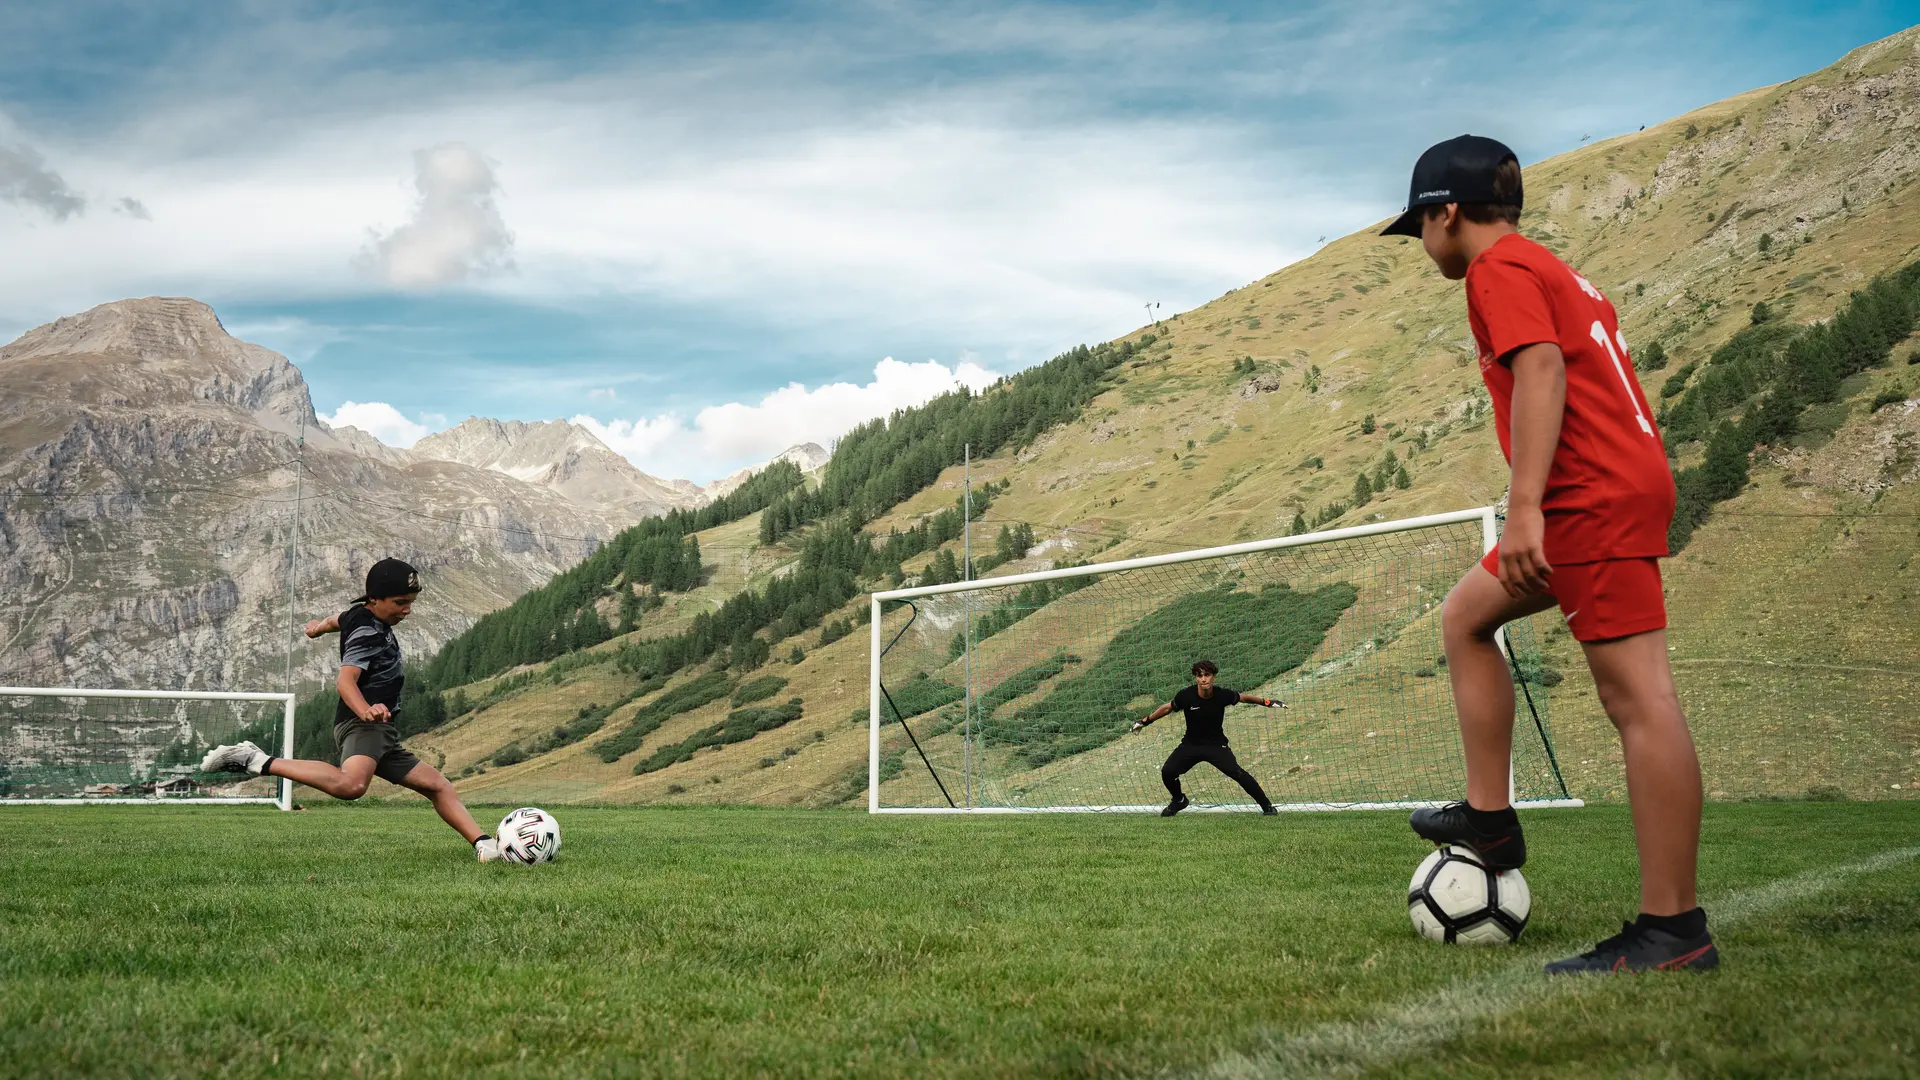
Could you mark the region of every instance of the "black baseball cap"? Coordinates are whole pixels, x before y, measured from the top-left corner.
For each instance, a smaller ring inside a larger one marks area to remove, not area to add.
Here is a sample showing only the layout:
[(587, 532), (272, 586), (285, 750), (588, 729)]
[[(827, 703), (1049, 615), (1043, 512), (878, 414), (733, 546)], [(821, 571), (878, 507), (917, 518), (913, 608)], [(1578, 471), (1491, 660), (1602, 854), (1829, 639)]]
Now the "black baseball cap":
[(420, 592), (421, 586), (418, 571), (408, 563), (394, 558), (384, 558), (375, 563), (368, 571), (365, 583), (365, 593), (350, 602), (356, 604), (365, 603), (372, 599), (398, 596)]
[[(1432, 146), (1421, 155), (1414, 167), (1406, 211), (1379, 235), (1417, 237), (1421, 235), (1422, 217), (1417, 211), (1423, 206), (1453, 203), (1490, 203), (1496, 201), (1493, 188), (1496, 170), (1505, 159), (1518, 157), (1505, 144), (1487, 137), (1465, 134)], [(1521, 192), (1515, 191), (1512, 202), (1521, 203)]]

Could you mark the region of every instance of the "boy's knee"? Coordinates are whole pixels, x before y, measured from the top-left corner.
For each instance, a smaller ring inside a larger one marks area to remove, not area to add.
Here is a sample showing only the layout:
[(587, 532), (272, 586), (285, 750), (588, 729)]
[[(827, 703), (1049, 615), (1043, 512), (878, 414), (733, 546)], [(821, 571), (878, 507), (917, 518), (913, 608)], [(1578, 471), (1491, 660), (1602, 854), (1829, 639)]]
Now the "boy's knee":
[(362, 779), (348, 779), (335, 793), (337, 798), (348, 801), (354, 801), (365, 795), (369, 788), (369, 781)]
[(1450, 643), (1491, 643), (1498, 624), (1487, 623), (1477, 612), (1472, 610), (1469, 602), (1460, 596), (1457, 589), (1448, 596), (1443, 605), (1441, 622), (1444, 640)]

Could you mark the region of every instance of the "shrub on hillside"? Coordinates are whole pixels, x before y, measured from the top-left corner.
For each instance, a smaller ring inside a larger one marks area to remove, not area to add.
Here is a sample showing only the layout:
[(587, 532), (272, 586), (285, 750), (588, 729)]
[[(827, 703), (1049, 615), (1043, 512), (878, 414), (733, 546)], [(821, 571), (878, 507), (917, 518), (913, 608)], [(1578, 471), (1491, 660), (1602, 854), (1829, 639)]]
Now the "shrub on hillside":
[(661, 770), (690, 759), (700, 750), (712, 746), (721, 746), (747, 741), (762, 732), (775, 729), (801, 717), (803, 713), (803, 702), (798, 697), (783, 705), (741, 709), (730, 712), (724, 722), (702, 729), (679, 743), (661, 747), (635, 765), (634, 773), (641, 775)]
[(716, 672), (709, 672), (674, 687), (639, 709), (624, 729), (593, 746), (593, 750), (602, 761), (611, 762), (638, 748), (643, 740), (669, 718), (696, 709), (727, 696), (732, 685), (726, 675)]
[(731, 694), (730, 703), (737, 707), (772, 697), (788, 685), (788, 679), (775, 675), (765, 675), (744, 682)]

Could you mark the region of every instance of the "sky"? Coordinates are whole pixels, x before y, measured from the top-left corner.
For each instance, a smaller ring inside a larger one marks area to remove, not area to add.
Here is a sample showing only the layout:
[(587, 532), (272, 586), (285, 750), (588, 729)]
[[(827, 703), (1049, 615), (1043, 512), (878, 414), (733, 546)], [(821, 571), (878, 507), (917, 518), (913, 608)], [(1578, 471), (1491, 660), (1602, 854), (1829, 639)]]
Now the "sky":
[(1206, 302), (1400, 210), (1412, 160), (1430, 143), (1466, 131), (1499, 136), (1528, 163), (1830, 64), (1852, 48), (1920, 22), (1920, 2), (1472, 5), (1457, 3), (709, 3), (151, 2), (136, 6), (70, 2), (0, 5), (0, 342), (63, 315), (127, 296), (189, 295), (212, 303), (230, 332), (285, 353), (307, 376), (318, 411), (400, 447), (469, 416), (581, 422), (647, 472), (703, 482), (963, 384), (977, 388), (1074, 346), (1118, 337), (1147, 321)]

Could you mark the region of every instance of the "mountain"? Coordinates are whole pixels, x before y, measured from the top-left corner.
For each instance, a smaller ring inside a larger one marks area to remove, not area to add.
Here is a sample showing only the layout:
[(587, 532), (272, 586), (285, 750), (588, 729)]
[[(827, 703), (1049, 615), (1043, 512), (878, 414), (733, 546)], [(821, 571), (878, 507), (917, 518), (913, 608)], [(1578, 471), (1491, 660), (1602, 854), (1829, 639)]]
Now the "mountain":
[[(504, 472), (382, 446), (354, 428), (331, 430), (316, 417), (301, 373), (276, 352), (231, 338), (208, 305), (176, 297), (113, 302), (39, 327), (0, 349), (0, 683), (226, 689), (283, 687), (288, 626), (344, 607), (371, 561), (391, 554), (419, 564), (428, 583), (425, 597), (409, 624), (408, 649), (422, 657), (471, 622), (574, 563), (649, 507), (638, 472), (597, 458), (589, 445), (555, 448), (555, 462), (529, 482)], [(330, 648), (301, 641), (292, 654), (300, 675), (321, 680), (332, 667)], [(296, 512), (301, 526), (296, 581), (290, 544)]]
[(719, 498), (736, 490), (750, 477), (775, 462), (790, 461), (799, 467), (802, 473), (809, 474), (816, 472), (825, 466), (830, 456), (827, 450), (812, 441), (788, 448), (768, 461), (742, 469), (728, 476), (712, 482), (700, 490), (709, 499)]
[[(1081, 414), (1020, 448), (973, 461), (974, 484), (1004, 484), (985, 523), (1031, 523), (1038, 545), (995, 573), (1037, 568), (1063, 555), (1106, 559), (1286, 534), (1300, 517), (1328, 528), (1493, 503), (1503, 497), (1507, 472), (1489, 427), (1460, 285), (1442, 280), (1415, 243), (1377, 237), (1377, 224), (1211, 302), (1123, 336), (1129, 357)], [(1826, 323), (1875, 277), (1920, 260), (1920, 28), (1856, 49), (1831, 67), (1530, 165), (1523, 230), (1570, 262), (1613, 300), (1651, 400), (1670, 408), (1738, 361), (1723, 348), (1752, 326), (1794, 333)], [(1920, 736), (1911, 658), (1920, 654), (1920, 580), (1911, 520), (1920, 514), (1920, 389), (1911, 341), (1886, 365), (1850, 375), (1790, 438), (1752, 454), (1750, 477), (1667, 564), (1676, 664), (1715, 796), (1912, 790), (1909, 749)], [(708, 746), (667, 767), (636, 774), (635, 764), (718, 730), (732, 702), (697, 694), (706, 669), (654, 691), (609, 663), (620, 639), (561, 662), (419, 740), (485, 799), (834, 803), (863, 789), (867, 731), (847, 718), (865, 707), (868, 636), (805, 633), (769, 641), (780, 699), (801, 698), (804, 716), (737, 744)], [(1570, 784), (1594, 796), (1619, 796), (1617, 747), (1570, 641), (1549, 637), (1549, 660), (1566, 680), (1547, 693)], [(708, 610), (744, 586), (763, 587), (795, 562), (808, 528), (763, 546), (745, 521), (699, 535), (703, 552), (726, 547), (741, 570), (709, 585)], [(603, 763), (584, 740), (542, 753), (540, 735), (613, 701), (607, 731), (642, 715), (653, 728), (629, 755)], [(961, 493), (957, 460), (864, 529), (875, 538), (935, 520)], [(1353, 506), (1357, 481), (1378, 475), (1390, 452), (1409, 477)], [(1704, 438), (1676, 445), (1680, 470), (1702, 463)], [(928, 552), (903, 565), (910, 580), (937, 556)], [(853, 619), (859, 598), (826, 618)], [(910, 410), (911, 423), (933, 426), (929, 411)], [(821, 474), (834, 486), (838, 457)]]
[(642, 472), (584, 428), (564, 421), (532, 422), (502, 421), (471, 417), (454, 427), (421, 439), (410, 450), (416, 458), (454, 462), (499, 473), (555, 492), (575, 503), (601, 512), (617, 513), (632, 520), (699, 505), (708, 500), (698, 488), (659, 479)]

